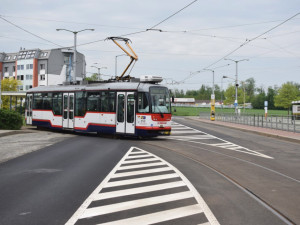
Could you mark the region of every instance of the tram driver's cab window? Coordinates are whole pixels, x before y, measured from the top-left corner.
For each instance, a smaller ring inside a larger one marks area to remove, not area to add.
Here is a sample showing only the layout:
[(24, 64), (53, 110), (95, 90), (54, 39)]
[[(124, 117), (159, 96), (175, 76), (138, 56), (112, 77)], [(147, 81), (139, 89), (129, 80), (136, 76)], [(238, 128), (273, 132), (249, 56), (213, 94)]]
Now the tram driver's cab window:
[(149, 108), (150, 110), (149, 106), (148, 95), (147, 97), (146, 93), (138, 93), (138, 112), (141, 113), (149, 113)]

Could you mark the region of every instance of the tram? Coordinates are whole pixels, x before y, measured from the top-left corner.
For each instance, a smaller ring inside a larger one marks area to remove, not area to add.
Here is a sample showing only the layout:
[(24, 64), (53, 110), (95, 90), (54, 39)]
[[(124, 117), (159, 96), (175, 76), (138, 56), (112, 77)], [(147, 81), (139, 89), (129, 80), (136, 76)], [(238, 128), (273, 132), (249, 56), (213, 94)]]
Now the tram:
[(27, 91), (26, 96), (26, 106), (25, 113), (26, 123), (33, 126), (64, 130), (65, 129), (80, 132), (94, 132), (108, 134), (116, 134), (128, 136), (139, 136), (144, 137), (149, 136), (170, 135), (171, 129), (171, 106), (168, 88), (159, 84), (162, 78), (154, 76), (143, 76), (139, 79), (132, 79), (128, 81), (122, 81), (106, 82), (83, 85), (41, 86), (33, 88)]

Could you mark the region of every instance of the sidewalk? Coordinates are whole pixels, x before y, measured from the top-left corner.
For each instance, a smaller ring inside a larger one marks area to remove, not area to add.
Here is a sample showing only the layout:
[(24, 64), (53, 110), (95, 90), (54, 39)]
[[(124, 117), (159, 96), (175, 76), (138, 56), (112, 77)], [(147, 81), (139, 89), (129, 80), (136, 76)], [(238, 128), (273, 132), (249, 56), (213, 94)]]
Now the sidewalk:
[(267, 128), (257, 127), (247, 125), (231, 123), (227, 122), (219, 121), (212, 121), (207, 119), (203, 119), (196, 116), (192, 117), (192, 116), (188, 117), (185, 117), (185, 118), (205, 123), (212, 124), (219, 126), (223, 126), (241, 130), (243, 131), (255, 133), (266, 136), (271, 137), (273, 137), (281, 139), (298, 143), (300, 143), (300, 133), (297, 133), (279, 130)]
[(36, 131), (36, 127), (28, 126), (24, 126), (19, 130), (1, 130), (0, 128), (0, 137), (2, 137), (12, 135), (26, 133), (30, 133), (34, 132), (34, 128)]

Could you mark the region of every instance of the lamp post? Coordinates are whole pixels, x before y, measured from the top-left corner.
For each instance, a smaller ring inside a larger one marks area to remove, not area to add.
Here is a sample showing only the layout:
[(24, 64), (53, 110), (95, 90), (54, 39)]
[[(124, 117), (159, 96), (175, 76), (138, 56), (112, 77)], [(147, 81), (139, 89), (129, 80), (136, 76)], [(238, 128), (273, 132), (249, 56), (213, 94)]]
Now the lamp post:
[[(244, 96), (243, 95), (244, 105), (243, 103), (244, 107), (244, 114), (245, 112), (245, 82), (243, 81), (238, 81), (241, 82), (243, 86)], [(223, 78), (228, 78), (229, 79), (236, 80), (236, 79), (226, 76), (224, 76), (222, 77), (221, 86), (223, 82)], [(222, 95), (221, 96), (222, 98)]]
[[(101, 75), (100, 70), (103, 69), (107, 69), (107, 67), (103, 67), (91, 66), (92, 67), (99, 69), (98, 70), (98, 78), (99, 82), (101, 79)], [(99, 63), (95, 63), (93, 64), (97, 64)]]
[(115, 58), (115, 77), (117, 77), (117, 57), (122, 56), (126, 56), (126, 54), (122, 54), (120, 55), (116, 55)]
[(238, 85), (238, 63), (242, 61), (249, 61), (249, 59), (235, 60), (225, 58), (224, 60), (228, 60), (232, 61), (236, 63), (236, 69), (235, 84), (235, 112), (237, 115), (238, 111), (238, 101), (237, 97)]
[(76, 65), (77, 61), (76, 63), (77, 53), (76, 47), (77, 45), (77, 33), (82, 32), (87, 30), (94, 31), (94, 29), (85, 29), (77, 31), (73, 31), (66, 29), (56, 29), (56, 31), (62, 31), (62, 30), (73, 33), (74, 35), (74, 52), (73, 63), (73, 67), (74, 77), (73, 82), (75, 81), (76, 83)]

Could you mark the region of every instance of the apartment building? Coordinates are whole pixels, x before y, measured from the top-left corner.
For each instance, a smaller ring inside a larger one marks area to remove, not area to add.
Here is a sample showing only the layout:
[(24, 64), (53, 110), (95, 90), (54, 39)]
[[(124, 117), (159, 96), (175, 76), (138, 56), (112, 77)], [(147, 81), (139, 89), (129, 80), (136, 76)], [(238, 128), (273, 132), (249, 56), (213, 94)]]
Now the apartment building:
[(48, 50), (32, 49), (24, 49), (20, 48), (19, 52), (13, 53), (0, 53), (0, 73), (1, 79), (7, 79), (11, 77), (21, 81), (18, 87), (18, 91), (24, 91), (37, 86), (59, 85), (66, 82), (79, 83), (84, 78), (86, 73), (85, 69), (86, 67), (85, 56), (77, 51), (76, 74), (74, 74), (72, 65), (73, 61), (74, 50), (62, 49), (52, 49)]

